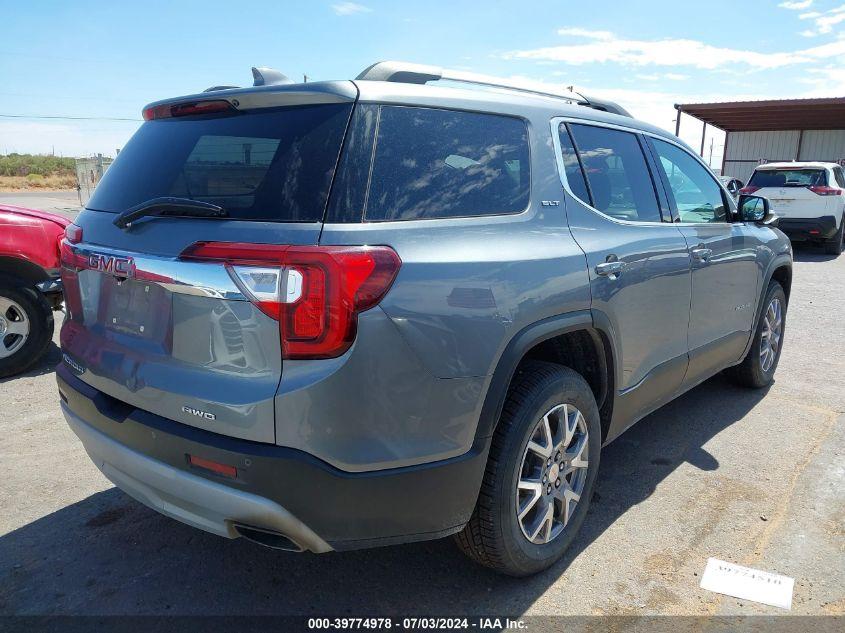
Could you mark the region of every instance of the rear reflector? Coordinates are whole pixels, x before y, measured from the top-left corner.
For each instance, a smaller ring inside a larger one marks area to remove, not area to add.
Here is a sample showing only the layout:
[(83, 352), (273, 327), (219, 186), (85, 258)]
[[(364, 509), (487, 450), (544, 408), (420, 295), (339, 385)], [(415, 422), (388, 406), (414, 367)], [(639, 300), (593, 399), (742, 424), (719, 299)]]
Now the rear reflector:
[(235, 111), (235, 109), (229, 101), (223, 100), (212, 100), (188, 103), (174, 104), (168, 104), (148, 107), (143, 110), (143, 118), (148, 121), (151, 120), (185, 116), (210, 114), (229, 111)]
[(237, 469), (233, 466), (220, 463), (193, 455), (187, 454), (189, 465), (204, 469), (226, 477), (233, 478), (237, 478)]
[(262, 312), (279, 321), (283, 357), (291, 359), (328, 358), (340, 356), (350, 347), (356, 336), (358, 313), (376, 306), (390, 288), (401, 266), (401, 261), (394, 250), (385, 246), (296, 246), (214, 242), (198, 242), (182, 252), (181, 259), (221, 262), (225, 264), (230, 275), (241, 290)]

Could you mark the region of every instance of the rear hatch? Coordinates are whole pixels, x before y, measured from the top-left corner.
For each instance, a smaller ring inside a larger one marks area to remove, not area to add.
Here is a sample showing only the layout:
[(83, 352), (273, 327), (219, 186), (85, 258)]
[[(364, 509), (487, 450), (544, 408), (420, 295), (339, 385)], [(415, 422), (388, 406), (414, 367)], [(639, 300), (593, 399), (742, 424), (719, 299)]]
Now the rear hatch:
[[(117, 411), (126, 404), (190, 425), (241, 438), (263, 442), (274, 442), (273, 398), (281, 375), (282, 358), (278, 319), (260, 300), (263, 292), (281, 287), (281, 271), (239, 267), (230, 255), (214, 256), (214, 243), (226, 243), (241, 252), (267, 245), (314, 245), (318, 242), (327, 198), (357, 90), (351, 82), (327, 83), (224, 91), (156, 104), (144, 111), (146, 121), (120, 153), (71, 229), (63, 247), (63, 269), (69, 314), (62, 330), (63, 359), (84, 381), (113, 398)], [(139, 210), (128, 224), (119, 220), (131, 209)]]
[(793, 168), (779, 168), (757, 169), (742, 192), (766, 197), (770, 203), (772, 211), (780, 217), (791, 218), (813, 218), (832, 214), (835, 197), (841, 194), (839, 188), (829, 186), (827, 170), (821, 167), (795, 167)]

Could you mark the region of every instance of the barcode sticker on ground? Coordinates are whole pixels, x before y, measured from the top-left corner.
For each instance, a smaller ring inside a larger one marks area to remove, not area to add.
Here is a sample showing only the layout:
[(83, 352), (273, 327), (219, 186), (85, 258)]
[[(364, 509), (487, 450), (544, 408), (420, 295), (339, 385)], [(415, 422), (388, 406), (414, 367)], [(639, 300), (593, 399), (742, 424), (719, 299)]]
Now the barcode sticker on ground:
[(794, 579), (787, 577), (737, 565), (713, 558), (709, 558), (699, 587), (710, 591), (786, 609), (791, 609)]

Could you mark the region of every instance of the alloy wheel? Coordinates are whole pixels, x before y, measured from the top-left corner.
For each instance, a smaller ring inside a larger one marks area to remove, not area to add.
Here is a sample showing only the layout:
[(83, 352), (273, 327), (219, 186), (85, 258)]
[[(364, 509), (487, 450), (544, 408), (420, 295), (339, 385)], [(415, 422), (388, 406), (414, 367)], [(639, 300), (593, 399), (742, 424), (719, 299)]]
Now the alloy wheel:
[(517, 484), (516, 514), (522, 532), (526, 539), (535, 544), (544, 544), (553, 540), (561, 534), (571, 518), (585, 486), (588, 469), (588, 447), (589, 437), (586, 421), (581, 411), (571, 404), (560, 404), (548, 411), (536, 424), (524, 451)]
[(4, 296), (0, 296), (0, 358), (6, 358), (18, 351), (25, 344), (30, 332), (30, 324), (28, 316), (22, 307), (14, 301)]
[(766, 310), (764, 317), (763, 328), (761, 336), (760, 355), (761, 368), (764, 372), (768, 372), (773, 365), (781, 342), (783, 327), (783, 314), (781, 300), (777, 297), (772, 299)]

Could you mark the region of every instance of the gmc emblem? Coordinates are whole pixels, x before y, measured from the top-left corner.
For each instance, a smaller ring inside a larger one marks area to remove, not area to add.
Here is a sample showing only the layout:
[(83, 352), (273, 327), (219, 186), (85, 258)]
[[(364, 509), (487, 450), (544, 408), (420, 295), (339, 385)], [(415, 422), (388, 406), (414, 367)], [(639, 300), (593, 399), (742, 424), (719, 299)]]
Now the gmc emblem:
[(132, 277), (134, 270), (133, 262), (132, 258), (107, 255), (95, 253), (91, 253), (88, 257), (88, 262), (90, 269), (120, 277)]

